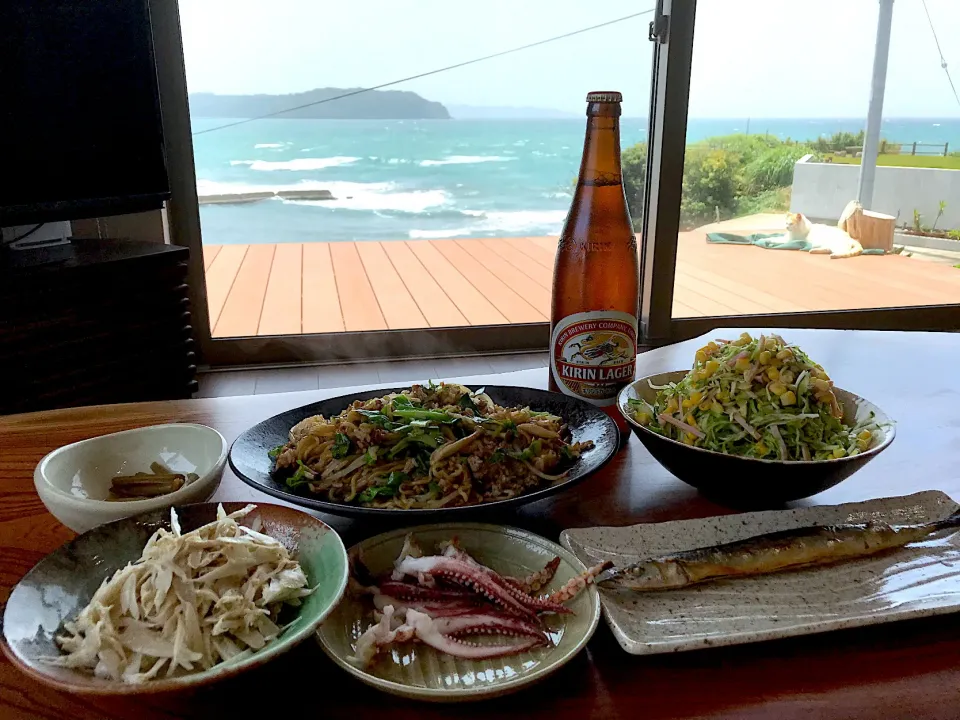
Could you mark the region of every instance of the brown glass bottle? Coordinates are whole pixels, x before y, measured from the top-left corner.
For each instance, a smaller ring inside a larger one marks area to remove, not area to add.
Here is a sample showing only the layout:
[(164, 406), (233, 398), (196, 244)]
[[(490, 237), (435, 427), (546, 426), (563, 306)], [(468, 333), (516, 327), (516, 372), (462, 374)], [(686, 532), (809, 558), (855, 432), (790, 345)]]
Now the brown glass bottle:
[(637, 336), (637, 317), (639, 293), (639, 272), (636, 240), (623, 187), (620, 153), (619, 120), (622, 98), (619, 92), (592, 92), (587, 97), (587, 124), (583, 155), (574, 197), (560, 237), (555, 263), (552, 302), (549, 387), (553, 390), (581, 398), (606, 409), (616, 419), (619, 415), (614, 406), (619, 390), (634, 379)]

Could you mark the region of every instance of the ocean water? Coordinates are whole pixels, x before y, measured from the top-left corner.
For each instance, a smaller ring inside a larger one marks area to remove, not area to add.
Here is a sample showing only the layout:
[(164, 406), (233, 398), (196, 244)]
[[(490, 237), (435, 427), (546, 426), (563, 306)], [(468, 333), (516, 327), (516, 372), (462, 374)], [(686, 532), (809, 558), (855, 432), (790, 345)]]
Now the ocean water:
[[(412, 121), (268, 119), (193, 137), (198, 195), (289, 190), (330, 190), (335, 200), (270, 199), (242, 204), (201, 205), (201, 226), (205, 244), (419, 239), (553, 235), (559, 232), (568, 209), (582, 149), (585, 119)], [(688, 142), (733, 132), (768, 133), (783, 139), (810, 140), (839, 131), (859, 132), (864, 122), (853, 119), (753, 119), (692, 119), (688, 124)], [(885, 119), (881, 135), (893, 142), (948, 143), (960, 152), (960, 119)], [(646, 139), (646, 120), (625, 118), (620, 124), (623, 147)], [(226, 123), (223, 119), (194, 119), (194, 131)]]

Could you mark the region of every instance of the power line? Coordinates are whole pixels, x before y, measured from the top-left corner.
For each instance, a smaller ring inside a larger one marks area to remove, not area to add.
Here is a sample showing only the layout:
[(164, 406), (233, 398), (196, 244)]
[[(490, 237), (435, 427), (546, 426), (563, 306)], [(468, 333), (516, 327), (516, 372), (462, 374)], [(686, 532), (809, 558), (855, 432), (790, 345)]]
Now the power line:
[(936, 47), (941, 59), (941, 66), (945, 72), (950, 86), (956, 101), (960, 106), (960, 97), (952, 79), (945, 59), (941, 49), (934, 25), (925, 0), (921, 0), (932, 33), (934, 38)]
[(388, 87), (496, 58), (536, 47), (612, 25), (652, 13), (655, 9), (651, 8), (646, 10), (535, 42), (455, 64), (366, 88), (362, 88), (331, 97), (251, 118), (244, 119), (194, 132), (194, 136), (208, 133), (287, 113), (325, 103)]

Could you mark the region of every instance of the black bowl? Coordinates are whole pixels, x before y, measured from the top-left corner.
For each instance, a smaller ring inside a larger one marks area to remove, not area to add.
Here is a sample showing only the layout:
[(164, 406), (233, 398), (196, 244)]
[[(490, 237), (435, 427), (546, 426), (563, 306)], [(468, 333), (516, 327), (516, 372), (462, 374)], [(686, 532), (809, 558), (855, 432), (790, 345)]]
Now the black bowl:
[(895, 437), (895, 424), (881, 409), (863, 398), (836, 387), (834, 391), (843, 411), (843, 423), (852, 425), (872, 412), (877, 423), (881, 425), (882, 439), (867, 451), (848, 457), (818, 461), (785, 461), (735, 456), (687, 445), (656, 433), (636, 422), (627, 407), (628, 399), (642, 399), (653, 404), (657, 393), (649, 384), (660, 386), (682, 380), (689, 372), (683, 370), (657, 374), (639, 379), (622, 390), (618, 398), (618, 407), (635, 434), (657, 461), (680, 480), (696, 488), (709, 498), (734, 507), (771, 507), (817, 494), (836, 485), (854, 473), (888, 447)]

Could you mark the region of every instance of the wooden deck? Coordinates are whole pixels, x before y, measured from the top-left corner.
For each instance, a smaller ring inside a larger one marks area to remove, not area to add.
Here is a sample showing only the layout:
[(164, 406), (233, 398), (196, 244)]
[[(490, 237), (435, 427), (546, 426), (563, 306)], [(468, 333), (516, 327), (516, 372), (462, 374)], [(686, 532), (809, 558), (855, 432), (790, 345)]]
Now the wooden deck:
[[(210, 245), (204, 247), (209, 313), (214, 337), (248, 336), (538, 322), (549, 320), (551, 284), (556, 238), (523, 238), (374, 242), (325, 242), (304, 244)], [(680, 233), (673, 316), (689, 317), (960, 303), (960, 269), (900, 256), (864, 256), (834, 261), (822, 255), (706, 243), (703, 231)]]

